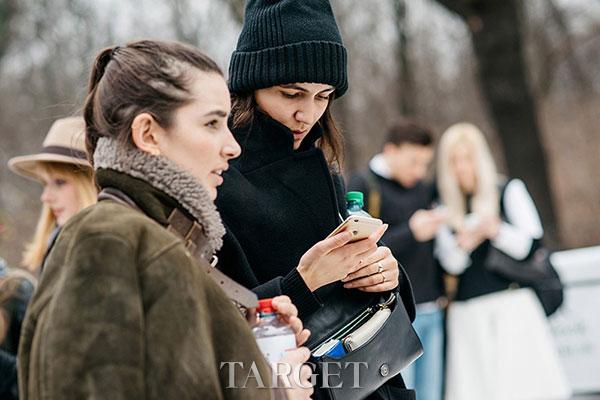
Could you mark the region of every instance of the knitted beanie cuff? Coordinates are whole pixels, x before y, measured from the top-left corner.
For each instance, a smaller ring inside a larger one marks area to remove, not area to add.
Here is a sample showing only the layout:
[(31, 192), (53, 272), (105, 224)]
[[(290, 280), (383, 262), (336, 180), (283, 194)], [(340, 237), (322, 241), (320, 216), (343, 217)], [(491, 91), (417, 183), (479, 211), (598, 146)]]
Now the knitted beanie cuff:
[(348, 86), (346, 66), (347, 62), (347, 55), (346, 50), (340, 43), (324, 41), (307, 41), (276, 47), (272, 47), (257, 51), (247, 52), (235, 51), (231, 57), (229, 72), (229, 87), (232, 93), (240, 94), (251, 92), (255, 90), (285, 84), (306, 82), (313, 83), (330, 84), (336, 88), (335, 96), (340, 98), (346, 91)]

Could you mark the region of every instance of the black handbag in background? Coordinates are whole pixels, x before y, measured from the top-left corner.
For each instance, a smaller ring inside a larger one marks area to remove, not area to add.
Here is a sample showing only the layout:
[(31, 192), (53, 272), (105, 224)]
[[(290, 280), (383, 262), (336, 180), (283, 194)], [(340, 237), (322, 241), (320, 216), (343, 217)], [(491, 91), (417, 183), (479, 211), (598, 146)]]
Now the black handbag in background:
[(544, 309), (546, 316), (552, 315), (561, 305), (563, 301), (563, 286), (559, 276), (550, 261), (550, 253), (545, 247), (540, 247), (524, 260), (517, 260), (490, 245), (487, 255), (485, 265), (488, 271), (495, 273), (516, 284), (520, 287), (528, 287), (534, 290)]

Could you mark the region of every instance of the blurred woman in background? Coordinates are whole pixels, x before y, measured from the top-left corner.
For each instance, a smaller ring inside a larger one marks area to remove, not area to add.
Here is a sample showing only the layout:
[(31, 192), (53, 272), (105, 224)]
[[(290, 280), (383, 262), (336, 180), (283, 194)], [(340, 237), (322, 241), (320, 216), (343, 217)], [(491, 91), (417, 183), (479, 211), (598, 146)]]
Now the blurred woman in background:
[(12, 171), (41, 183), (44, 188), (41, 198), (42, 208), (33, 239), (27, 246), (23, 254), (22, 266), (26, 269), (7, 268), (5, 273), (0, 274), (0, 371), (0, 398), (5, 399), (17, 398), (17, 383), (16, 358), (21, 329), (28, 302), (32, 295), (36, 284), (35, 276), (40, 274), (46, 254), (63, 225), (79, 211), (96, 201), (96, 190), (93, 183), (91, 166), (86, 158), (85, 145), (85, 125), (82, 117), (72, 117), (56, 120), (44, 140), (42, 151), (36, 154), (21, 156), (10, 159), (8, 165)]
[(42, 265), (44, 257), (49, 246), (56, 237), (61, 227), (74, 215), (82, 209), (96, 202), (96, 190), (92, 177), (92, 169), (86, 157), (85, 146), (85, 124), (82, 117), (71, 117), (58, 120), (53, 124), (44, 141), (42, 151), (36, 154), (16, 157), (9, 160), (8, 165), (11, 170), (23, 176), (40, 182), (44, 188), (41, 198), (42, 208), (33, 239), (26, 247), (22, 262), (23, 266), (36, 274)]
[(437, 180), (440, 199), (448, 214), (448, 223), (439, 230), (436, 240), (436, 254), (443, 268), (459, 278), (454, 302), (449, 306), (448, 317), (447, 400), (494, 399), (567, 399), (570, 393), (558, 357), (544, 311), (534, 292), (527, 288), (511, 290), (511, 281), (487, 269), (488, 255), (492, 246), (516, 260), (525, 260), (539, 245), (544, 231), (534, 204), (522, 181), (517, 179), (505, 181), (498, 176), (490, 150), (483, 134), (476, 126), (461, 122), (449, 128), (442, 136), (438, 150)]

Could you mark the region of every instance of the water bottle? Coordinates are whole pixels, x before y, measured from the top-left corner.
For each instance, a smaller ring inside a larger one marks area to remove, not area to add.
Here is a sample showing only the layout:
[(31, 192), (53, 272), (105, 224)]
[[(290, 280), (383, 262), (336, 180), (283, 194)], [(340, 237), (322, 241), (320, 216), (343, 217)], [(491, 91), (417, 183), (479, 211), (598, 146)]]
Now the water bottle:
[(259, 314), (259, 322), (252, 330), (256, 339), (258, 346), (269, 363), (273, 364), (279, 362), (282, 358), (286, 350), (296, 349), (296, 340), (295, 335), (290, 326), (280, 321), (277, 317), (277, 313), (273, 310), (271, 298), (267, 299), (259, 300), (258, 312)]
[(364, 196), (362, 192), (356, 191), (351, 191), (346, 193), (346, 198), (347, 210), (349, 215), (357, 215), (367, 217), (372, 217), (363, 209), (364, 203)]

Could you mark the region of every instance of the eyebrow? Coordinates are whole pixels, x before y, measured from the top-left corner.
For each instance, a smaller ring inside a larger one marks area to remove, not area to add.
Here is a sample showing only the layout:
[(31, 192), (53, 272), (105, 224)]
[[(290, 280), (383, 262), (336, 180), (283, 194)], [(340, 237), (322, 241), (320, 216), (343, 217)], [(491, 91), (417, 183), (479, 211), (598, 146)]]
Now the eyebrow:
[[(308, 90), (302, 87), (292, 83), (293, 84), (286, 84), (280, 85), (281, 87), (289, 89), (293, 89), (301, 91), (306, 93), (310, 92)], [(334, 87), (330, 87), (319, 92), (320, 93), (328, 92), (329, 91), (333, 92), (335, 89)]]
[(207, 116), (216, 116), (226, 118), (228, 114), (225, 112), (221, 110), (214, 110), (204, 114), (205, 118)]

